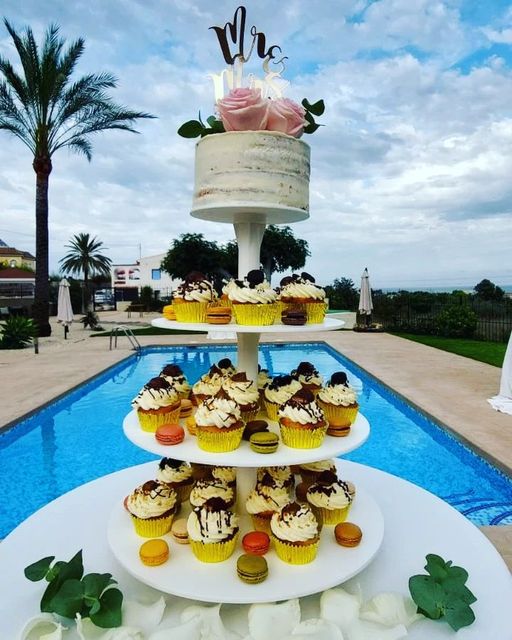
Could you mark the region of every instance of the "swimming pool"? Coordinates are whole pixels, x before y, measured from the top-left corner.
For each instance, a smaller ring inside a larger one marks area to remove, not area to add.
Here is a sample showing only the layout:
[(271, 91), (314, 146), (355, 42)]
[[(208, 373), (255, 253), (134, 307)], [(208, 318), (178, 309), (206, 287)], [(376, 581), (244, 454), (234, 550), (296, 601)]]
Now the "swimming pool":
[[(30, 514), (51, 500), (81, 484), (105, 474), (156, 458), (131, 444), (123, 435), (122, 420), (130, 408), (130, 401), (149, 378), (158, 374), (165, 364), (174, 362), (180, 365), (190, 380), (194, 381), (215, 362), (224, 357), (236, 358), (236, 347), (229, 345), (214, 345), (207, 347), (153, 347), (143, 349), (141, 356), (133, 355), (62, 398), (39, 411), (0, 436), (0, 539)], [(414, 482), (446, 500), (476, 524), (512, 524), (512, 481), (449, 435), (354, 364), (323, 342), (294, 344), (263, 344), (260, 348), (260, 364), (272, 374), (287, 373), (302, 360), (311, 360), (326, 379), (336, 370), (345, 369), (351, 382), (360, 392), (361, 410), (370, 421), (371, 433), (369, 440), (359, 449), (345, 457), (389, 472)]]

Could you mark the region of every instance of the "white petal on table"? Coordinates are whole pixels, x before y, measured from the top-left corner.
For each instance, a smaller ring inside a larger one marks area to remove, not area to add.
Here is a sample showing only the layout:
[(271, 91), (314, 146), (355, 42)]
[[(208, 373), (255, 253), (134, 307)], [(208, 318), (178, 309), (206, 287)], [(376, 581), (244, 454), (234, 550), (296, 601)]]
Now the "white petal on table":
[(63, 636), (63, 631), (67, 629), (56, 621), (52, 615), (43, 613), (27, 621), (20, 634), (20, 640), (61, 640)]
[(316, 618), (303, 621), (294, 629), (292, 635), (285, 640), (344, 640), (343, 634), (336, 624), (327, 620), (320, 619)]
[(388, 626), (395, 626), (401, 624), (407, 627), (424, 617), (417, 613), (417, 607), (412, 599), (397, 593), (381, 593), (362, 605), (360, 615), (360, 619), (376, 622)]
[(88, 618), (83, 618), (77, 613), (76, 622), (77, 632), (81, 640), (145, 640), (145, 634), (139, 629), (133, 627), (123, 626), (111, 629), (105, 629), (98, 627)]
[(320, 618), (328, 620), (336, 624), (341, 630), (345, 634), (354, 621), (359, 618), (359, 612), (361, 605), (361, 599), (360, 595), (353, 595), (341, 588), (335, 588), (323, 592), (320, 599)]
[(344, 640), (400, 640), (404, 638), (408, 635), (406, 627), (402, 625), (398, 625), (393, 627), (388, 627), (375, 623), (358, 619), (354, 621), (350, 627), (344, 635)]
[(138, 628), (147, 635), (157, 628), (162, 620), (166, 605), (165, 599), (161, 596), (157, 601), (151, 604), (143, 604), (137, 601), (124, 601), (122, 608), (122, 615), (123, 625), (128, 627), (132, 626)]
[(202, 632), (201, 632), (203, 625), (201, 616), (197, 615), (181, 625), (161, 629), (153, 633), (149, 636), (148, 640), (201, 640), (202, 636)]
[(196, 616), (200, 616), (202, 625), (201, 628), (201, 640), (239, 640), (240, 636), (231, 632), (225, 627), (220, 615), (220, 605), (214, 606), (192, 606), (188, 607), (181, 613), (181, 622), (187, 622)]
[(267, 640), (270, 638), (283, 638), (292, 633), (294, 628), (300, 623), (300, 606), (298, 598), (278, 604), (255, 604), (250, 607), (248, 615), (248, 620), (250, 636), (255, 640)]

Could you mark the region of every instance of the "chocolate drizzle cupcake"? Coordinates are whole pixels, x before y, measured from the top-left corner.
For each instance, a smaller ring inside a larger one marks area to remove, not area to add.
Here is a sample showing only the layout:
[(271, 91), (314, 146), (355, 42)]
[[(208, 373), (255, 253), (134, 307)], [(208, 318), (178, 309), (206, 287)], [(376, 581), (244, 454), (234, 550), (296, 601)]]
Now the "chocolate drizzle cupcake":
[(312, 508), (317, 510), (322, 514), (324, 525), (334, 525), (346, 519), (351, 505), (353, 501), (354, 487), (350, 487), (348, 483), (338, 479), (336, 474), (329, 471), (325, 471), (318, 476), (316, 483), (310, 486), (307, 493), (307, 499)]
[(195, 508), (190, 515), (187, 522), (187, 529), (192, 550), (195, 556), (203, 562), (221, 562), (230, 557), (235, 548), (239, 530), (237, 515), (228, 510), (225, 501), (220, 498), (211, 498), (201, 507)]
[(306, 389), (301, 389), (290, 398), (278, 411), (278, 415), (283, 443), (288, 447), (307, 449), (319, 447), (324, 439), (327, 428), (327, 424), (322, 411), (316, 403), (313, 392)]

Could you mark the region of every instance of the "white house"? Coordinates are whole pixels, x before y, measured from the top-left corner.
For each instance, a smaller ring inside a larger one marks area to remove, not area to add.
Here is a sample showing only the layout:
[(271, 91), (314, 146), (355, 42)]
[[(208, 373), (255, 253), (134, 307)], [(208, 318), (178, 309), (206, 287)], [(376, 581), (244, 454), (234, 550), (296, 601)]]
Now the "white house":
[(136, 289), (140, 292), (141, 287), (150, 286), (159, 298), (170, 296), (172, 290), (179, 284), (179, 280), (174, 280), (165, 272), (160, 267), (161, 262), (166, 254), (155, 255), (144, 257), (132, 264), (117, 264), (112, 266), (111, 271), (111, 280), (113, 288), (123, 290)]

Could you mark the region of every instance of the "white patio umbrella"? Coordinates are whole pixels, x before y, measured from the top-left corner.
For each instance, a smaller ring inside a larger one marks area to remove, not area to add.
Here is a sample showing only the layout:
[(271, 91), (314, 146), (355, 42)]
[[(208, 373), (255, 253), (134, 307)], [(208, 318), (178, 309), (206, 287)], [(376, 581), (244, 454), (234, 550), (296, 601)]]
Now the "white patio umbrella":
[(365, 268), (361, 278), (360, 294), (358, 310), (360, 315), (367, 316), (367, 321), (373, 310), (373, 305), (372, 301), (368, 270)]
[(70, 326), (73, 320), (73, 312), (70, 299), (69, 283), (66, 279), (62, 279), (59, 285), (57, 313), (57, 321), (64, 326), (64, 336), (67, 340), (67, 334)]
[(499, 394), (488, 400), (488, 401), (495, 410), (512, 415), (512, 333), (511, 331), (502, 367), (502, 372), (501, 376)]

